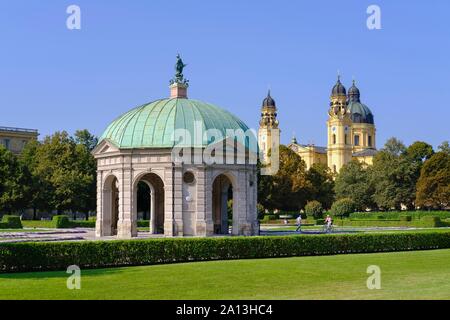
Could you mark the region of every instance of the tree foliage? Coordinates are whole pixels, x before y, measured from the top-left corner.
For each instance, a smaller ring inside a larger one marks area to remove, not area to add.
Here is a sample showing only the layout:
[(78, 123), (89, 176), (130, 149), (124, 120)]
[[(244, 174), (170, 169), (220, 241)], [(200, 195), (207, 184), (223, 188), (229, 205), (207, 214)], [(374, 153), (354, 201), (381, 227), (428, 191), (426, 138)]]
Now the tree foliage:
[(444, 208), (450, 205), (450, 154), (443, 152), (438, 152), (431, 157), (423, 166), (421, 172), (417, 185), (417, 198), (416, 205), (432, 208)]
[(16, 156), (2, 146), (0, 144), (0, 212), (13, 213), (23, 208), (23, 203), (27, 202), (29, 191), (28, 185), (29, 179), (29, 174), (27, 168), (21, 165)]
[(349, 198), (353, 201), (356, 210), (362, 211), (368, 208), (373, 208), (375, 205), (373, 198), (374, 188), (371, 178), (371, 170), (367, 166), (356, 160), (350, 162), (342, 167), (335, 181), (335, 190), (337, 199)]

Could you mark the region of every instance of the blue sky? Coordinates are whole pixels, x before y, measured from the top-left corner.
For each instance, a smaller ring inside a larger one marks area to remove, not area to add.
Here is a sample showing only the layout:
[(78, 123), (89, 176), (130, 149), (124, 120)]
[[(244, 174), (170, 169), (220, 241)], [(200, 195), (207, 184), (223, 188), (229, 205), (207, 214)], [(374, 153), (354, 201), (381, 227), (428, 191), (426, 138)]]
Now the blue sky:
[[(255, 129), (258, 125), (260, 106), (269, 86), (277, 103), (283, 143), (289, 142), (294, 131), (300, 143), (326, 144), (326, 122), (330, 91), (336, 80), (337, 69), (341, 72), (343, 81), (348, 88), (354, 75), (361, 91), (362, 101), (373, 110), (377, 127), (378, 148), (390, 137), (395, 136), (407, 143), (422, 139), (436, 146), (450, 137), (450, 24), (450, 2), (446, 0), (423, 1), (391, 0), (290, 1), (240, 0), (219, 1), (105, 0), (40, 1), (34, 0), (0, 0), (0, 126), (35, 128), (44, 136), (58, 130), (88, 129), (99, 136), (114, 118), (136, 106), (169, 95), (168, 82), (172, 76), (176, 53), (180, 52), (188, 66), (184, 73), (190, 80), (189, 97), (210, 102), (229, 110)], [(66, 8), (73, 3), (81, 7), (82, 30), (67, 30), (66, 25)], [(382, 30), (367, 30), (367, 6), (377, 4), (381, 9)]]

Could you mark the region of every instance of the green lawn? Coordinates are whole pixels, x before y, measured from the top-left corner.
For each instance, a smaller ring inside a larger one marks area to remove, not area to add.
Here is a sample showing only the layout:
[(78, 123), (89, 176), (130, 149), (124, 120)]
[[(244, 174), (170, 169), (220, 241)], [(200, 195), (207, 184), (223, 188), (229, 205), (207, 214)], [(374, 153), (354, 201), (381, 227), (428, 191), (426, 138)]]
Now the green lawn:
[[(82, 271), (82, 290), (72, 291), (66, 288), (66, 280), (68, 275), (64, 272), (55, 272), (0, 275), (0, 299), (450, 299), (450, 249), (444, 250), (389, 253), (288, 258), (256, 260), (221, 261), (95, 270)], [(367, 277), (366, 270), (369, 265), (378, 265), (381, 269), (381, 290), (369, 290), (366, 286)]]

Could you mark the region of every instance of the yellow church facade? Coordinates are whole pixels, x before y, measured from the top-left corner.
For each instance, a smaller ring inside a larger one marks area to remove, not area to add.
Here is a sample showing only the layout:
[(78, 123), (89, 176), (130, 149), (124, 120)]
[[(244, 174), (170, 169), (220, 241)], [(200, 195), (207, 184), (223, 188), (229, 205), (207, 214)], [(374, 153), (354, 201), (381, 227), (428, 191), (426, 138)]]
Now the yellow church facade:
[[(360, 92), (354, 81), (348, 92), (338, 77), (337, 82), (332, 89), (327, 123), (327, 146), (323, 147), (310, 144), (300, 144), (294, 136), (288, 147), (299, 155), (306, 164), (307, 170), (317, 163), (327, 165), (332, 171), (337, 173), (347, 163), (355, 159), (367, 165), (371, 165), (376, 152), (376, 129), (373, 115), (369, 107), (361, 102)], [(258, 138), (262, 157), (266, 158), (270, 148), (279, 143), (280, 130), (277, 118), (277, 108), (275, 102), (269, 93), (268, 97), (263, 101), (262, 113)]]

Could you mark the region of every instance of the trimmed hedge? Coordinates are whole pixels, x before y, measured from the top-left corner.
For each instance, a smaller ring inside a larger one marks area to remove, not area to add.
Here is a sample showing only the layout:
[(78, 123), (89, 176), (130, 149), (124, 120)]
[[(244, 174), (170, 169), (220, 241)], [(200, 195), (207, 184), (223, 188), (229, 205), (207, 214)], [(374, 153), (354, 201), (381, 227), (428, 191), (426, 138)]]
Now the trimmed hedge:
[(4, 215), (1, 222), (0, 223), (0, 229), (22, 229), (23, 227), (19, 216), (8, 215)]
[(374, 220), (352, 219), (335, 219), (334, 224), (338, 226), (343, 226), (366, 227), (410, 227), (425, 228), (446, 227), (450, 227), (450, 223), (443, 221), (438, 217), (425, 216), (418, 220), (414, 220), (410, 221), (406, 220)]
[(64, 270), (71, 265), (76, 265), (82, 268), (96, 268), (161, 264), (198, 261), (265, 258), (360, 253), (437, 249), (450, 248), (450, 231), (444, 232), (411, 232), (368, 234), (305, 235), (293, 236), (201, 238), (159, 239), (141, 240), (68, 242), (6, 243), (0, 244), (0, 272), (17, 272), (59, 270)]
[(66, 228), (70, 228), (70, 224), (69, 217), (64, 215), (60, 215), (58, 216), (54, 216), (52, 219), (52, 223), (54, 227), (54, 228), (61, 229)]
[(410, 215), (414, 221), (415, 220), (420, 219), (425, 216), (437, 216), (444, 220), (450, 218), (450, 211), (390, 211), (386, 212), (359, 212), (351, 213), (350, 216), (351, 219), (377, 219), (377, 217), (381, 215), (384, 219), (391, 220), (399, 220), (401, 216), (406, 215)]

